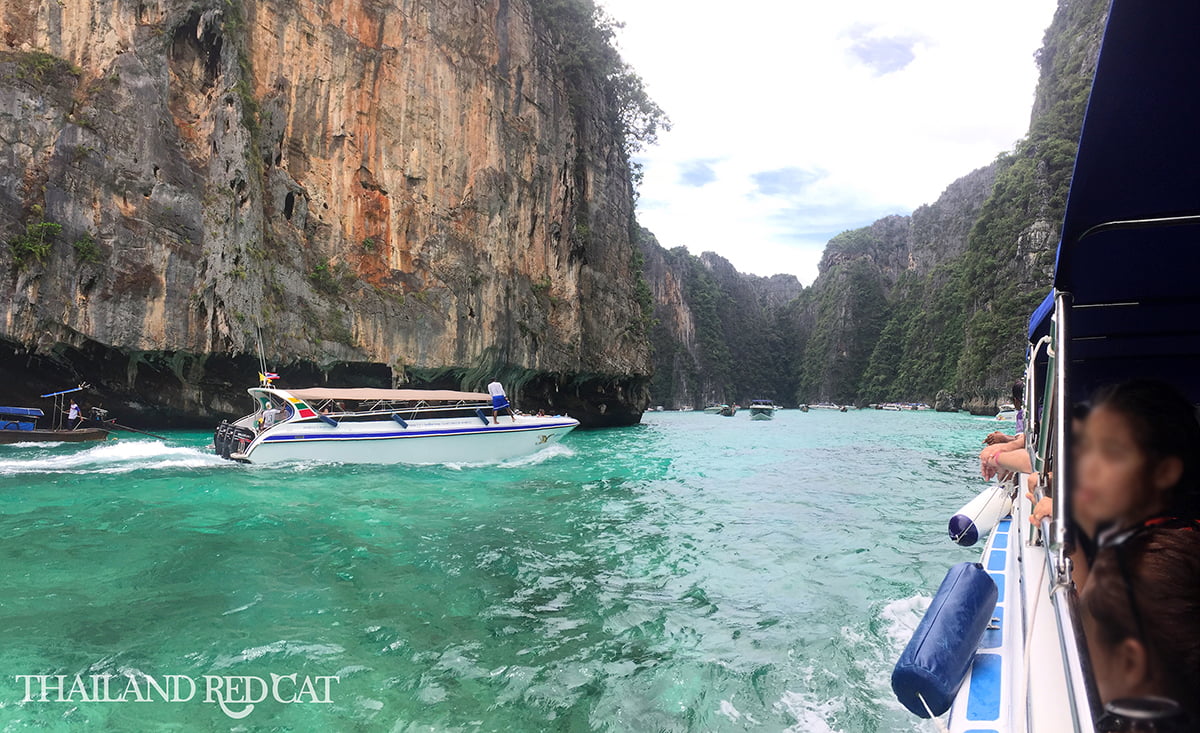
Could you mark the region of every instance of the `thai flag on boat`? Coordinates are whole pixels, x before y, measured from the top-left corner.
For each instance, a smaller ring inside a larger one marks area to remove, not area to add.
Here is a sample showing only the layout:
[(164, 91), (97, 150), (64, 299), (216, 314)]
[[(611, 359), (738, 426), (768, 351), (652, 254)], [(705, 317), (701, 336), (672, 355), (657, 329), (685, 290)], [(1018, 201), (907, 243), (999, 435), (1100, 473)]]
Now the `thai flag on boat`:
[(260, 382), (268, 383), (271, 381), (279, 379), (279, 375), (275, 373), (271, 372), (259, 372)]

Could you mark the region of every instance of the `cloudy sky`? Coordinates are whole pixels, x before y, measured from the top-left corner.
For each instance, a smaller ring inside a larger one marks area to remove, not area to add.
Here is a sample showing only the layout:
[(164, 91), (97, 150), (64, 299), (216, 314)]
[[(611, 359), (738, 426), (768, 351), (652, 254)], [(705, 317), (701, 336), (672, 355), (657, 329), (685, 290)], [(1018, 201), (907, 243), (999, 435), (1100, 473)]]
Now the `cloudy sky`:
[(671, 117), (674, 127), (640, 157), (646, 170), (637, 215), (667, 248), (683, 245), (696, 254), (710, 249), (729, 259), (740, 271), (764, 275), (789, 272), (810, 284), (825, 243), (837, 233), (933, 202), (950, 182), (1006, 152), (1026, 132), (1037, 76), (1034, 54), (1053, 15), (1055, 0), (1011, 0), (985, 3), (972, 0), (747, 0), (734, 4), (705, 0), (597, 0), (624, 28), (617, 34), (621, 53), (643, 78), (650, 94)]

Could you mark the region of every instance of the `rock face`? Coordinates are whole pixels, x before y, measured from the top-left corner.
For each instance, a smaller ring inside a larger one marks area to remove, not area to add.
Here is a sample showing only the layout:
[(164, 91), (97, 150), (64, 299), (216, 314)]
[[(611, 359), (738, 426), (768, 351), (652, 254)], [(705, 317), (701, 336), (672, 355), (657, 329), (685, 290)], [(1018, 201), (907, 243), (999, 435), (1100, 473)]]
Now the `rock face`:
[(791, 305), (803, 288), (792, 275), (761, 277), (739, 273), (727, 260), (709, 251), (695, 257), (682, 248), (664, 250), (653, 236), (643, 231), (641, 242), (645, 265), (645, 275), (653, 301), (654, 325), (650, 336), (654, 352), (654, 376), (651, 386), (651, 402), (672, 409), (702, 407), (711, 403), (744, 403), (753, 398), (768, 398), (791, 404), (795, 392), (791, 359), (796, 354), (795, 333), (790, 324)]
[[(840, 403), (863, 401), (863, 380), (895, 305), (934, 274), (940, 265), (964, 253), (968, 233), (995, 181), (997, 166), (987, 166), (951, 184), (937, 202), (921, 207), (910, 216), (888, 216), (868, 227), (844, 233), (829, 242), (822, 258), (819, 277), (806, 289), (790, 275), (759, 277), (738, 273), (726, 260), (708, 252), (696, 258), (681, 248), (666, 251), (648, 233), (642, 240), (646, 276), (654, 301), (655, 326), (651, 336), (656, 360), (651, 395), (653, 403), (674, 407), (733, 402), (764, 396), (783, 403), (834, 401)], [(910, 398), (924, 396), (916, 388)]]
[(525, 0), (348, 0), (330, 3), (249, 2), (245, 0), (48, 0), (0, 5), (0, 168), (0, 235), (11, 243), (38, 221), (63, 227), (42, 257), (6, 247), (0, 254), (0, 350), (7, 351), (3, 373), (33, 391), (50, 382), (92, 380), (107, 403), (203, 420), (241, 411), (241, 391), (255, 379), (259, 332), (268, 365), (293, 385), (344, 380), (387, 385), (415, 381), (478, 386), (499, 374), (526, 406), (573, 410), (588, 424), (634, 423), (646, 405), (651, 362), (638, 296), (629, 171), (611, 104), (598, 85), (569, 96), (551, 37)]

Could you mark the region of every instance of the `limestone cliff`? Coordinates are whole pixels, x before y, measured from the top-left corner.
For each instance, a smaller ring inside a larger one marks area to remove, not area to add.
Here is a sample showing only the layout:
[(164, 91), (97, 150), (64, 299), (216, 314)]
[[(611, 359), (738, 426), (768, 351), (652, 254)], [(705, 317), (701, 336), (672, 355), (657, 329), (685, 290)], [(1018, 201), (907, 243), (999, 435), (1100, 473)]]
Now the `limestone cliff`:
[[(571, 410), (589, 424), (632, 423), (645, 406), (651, 360), (637, 297), (630, 176), (619, 123), (601, 74), (567, 83), (556, 50), (562, 43), (525, 0), (338, 0), (328, 3), (232, 0), (33, 0), (0, 3), (0, 233), (11, 245), (0, 252), (0, 337), (5, 377), (30, 391), (87, 378), (111, 407), (134, 405), (203, 419), (240, 411), (242, 390), (255, 377), (259, 328), (268, 364), (294, 385), (316, 381), (480, 383), (493, 373), (505, 376), (528, 405)], [(47, 252), (25, 247), (39, 222), (62, 225)]]
[(727, 260), (709, 251), (695, 257), (682, 248), (665, 250), (650, 233), (644, 231), (640, 241), (645, 261), (645, 275), (654, 301), (651, 337), (654, 356), (654, 377), (651, 384), (651, 402), (671, 409), (701, 407), (711, 403), (745, 403), (752, 398), (768, 398), (791, 403), (795, 392), (791, 360), (796, 351), (795, 332), (790, 321), (791, 305), (803, 288), (791, 274), (762, 277), (740, 273)]
[[(674, 407), (766, 397), (786, 404), (823, 401), (856, 402), (870, 389), (866, 381), (885, 371), (887, 393), (906, 358), (923, 365), (912, 373), (933, 383), (945, 374), (929, 357), (943, 328), (908, 324), (903, 346), (913, 353), (898, 353), (885, 363), (885, 329), (913, 297), (928, 296), (945, 285), (944, 263), (960, 257), (966, 249), (969, 231), (991, 193), (999, 165), (991, 165), (971, 173), (948, 186), (936, 202), (920, 207), (910, 216), (888, 216), (865, 228), (842, 233), (828, 243), (819, 266), (819, 277), (806, 289), (791, 275), (760, 277), (739, 273), (726, 260), (709, 252), (695, 258), (680, 247), (667, 252), (647, 232), (642, 239), (646, 275), (654, 300), (653, 342), (655, 367), (650, 396), (654, 403)], [(903, 385), (907, 395), (921, 396), (927, 388), (923, 382)], [(945, 320), (948, 316), (932, 307), (921, 316)], [(959, 353), (950, 355), (951, 369)]]

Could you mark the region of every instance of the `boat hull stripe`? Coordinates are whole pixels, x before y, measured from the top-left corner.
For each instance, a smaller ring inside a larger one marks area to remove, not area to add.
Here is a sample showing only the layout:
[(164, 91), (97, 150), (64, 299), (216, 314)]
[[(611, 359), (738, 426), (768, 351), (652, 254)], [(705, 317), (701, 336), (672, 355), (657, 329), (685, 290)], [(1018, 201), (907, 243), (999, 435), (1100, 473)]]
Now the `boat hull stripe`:
[(574, 424), (551, 424), (549, 425), (527, 426), (512, 428), (503, 427), (482, 429), (472, 428), (417, 432), (413, 431), (381, 433), (338, 434), (332, 433), (277, 435), (269, 435), (262, 438), (264, 443), (345, 440), (407, 439), (413, 438), (460, 435), (482, 435), (492, 433), (534, 432), (567, 428), (573, 428)]

